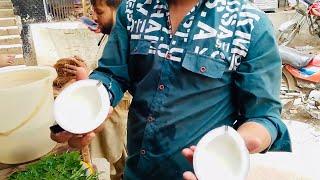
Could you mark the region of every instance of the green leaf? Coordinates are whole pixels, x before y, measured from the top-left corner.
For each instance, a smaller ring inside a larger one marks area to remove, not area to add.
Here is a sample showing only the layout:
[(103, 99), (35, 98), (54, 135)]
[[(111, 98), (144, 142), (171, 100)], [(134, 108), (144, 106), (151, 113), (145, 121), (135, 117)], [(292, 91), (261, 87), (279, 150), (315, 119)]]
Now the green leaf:
[(9, 180), (31, 180), (29, 179), (36, 180), (98, 180), (98, 174), (93, 174), (87, 177), (87, 169), (84, 169), (81, 161), (81, 157), (79, 152), (67, 152), (60, 155), (56, 155), (54, 154), (43, 157), (41, 160), (33, 164), (28, 165), (25, 171), (17, 172), (13, 173), (9, 178)]

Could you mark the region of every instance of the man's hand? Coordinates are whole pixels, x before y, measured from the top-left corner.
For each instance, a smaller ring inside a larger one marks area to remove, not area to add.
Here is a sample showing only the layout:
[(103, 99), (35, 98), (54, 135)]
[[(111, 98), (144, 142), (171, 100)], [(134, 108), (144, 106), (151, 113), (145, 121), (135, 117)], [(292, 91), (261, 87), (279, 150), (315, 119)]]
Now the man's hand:
[(0, 67), (3, 67), (10, 66), (14, 64), (15, 56), (16, 55), (8, 55), (0, 54)]
[(63, 68), (64, 71), (72, 74), (76, 77), (76, 80), (83, 80), (88, 79), (89, 74), (89, 70), (88, 68), (82, 59), (76, 56), (73, 57), (69, 59), (72, 59), (77, 65), (78, 66), (66, 64), (65, 67), (66, 68)]
[[(271, 136), (268, 131), (265, 127), (257, 123), (253, 122), (247, 122), (240, 126), (238, 130), (237, 130), (241, 137), (243, 138), (246, 145), (248, 149), (249, 153), (254, 154), (252, 153), (257, 153), (261, 152), (269, 147), (271, 143)], [(182, 153), (190, 163), (193, 163), (193, 157), (196, 146), (191, 146), (190, 148), (186, 148), (182, 150)], [(185, 172), (183, 175), (183, 179), (186, 180), (197, 180), (196, 176), (191, 172)]]
[[(193, 158), (194, 152), (196, 148), (196, 146), (191, 146), (190, 148), (186, 148), (182, 150), (182, 153), (191, 164), (193, 163)], [(186, 180), (197, 180), (196, 176), (191, 172), (188, 171), (183, 174), (183, 179)]]
[[(70, 133), (65, 131), (62, 131), (64, 132), (53, 134), (55, 133), (51, 133), (51, 139), (59, 143), (63, 143), (68, 142), (69, 146), (75, 148), (81, 149), (81, 148), (86, 146), (90, 144), (93, 139), (96, 135), (97, 133), (101, 132), (104, 128), (104, 123), (98, 127), (98, 128), (91, 132), (84, 134), (79, 135)], [(108, 114), (108, 118), (114, 109), (111, 106)]]
[(268, 130), (262, 125), (258, 123), (254, 122), (249, 122), (242, 124), (238, 129), (237, 131), (244, 140), (245, 143), (250, 153), (252, 154), (261, 152), (267, 149), (271, 144), (271, 136)]
[(183, 175), (183, 179), (186, 180), (197, 180), (197, 178), (194, 173), (193, 173), (189, 171), (185, 172)]

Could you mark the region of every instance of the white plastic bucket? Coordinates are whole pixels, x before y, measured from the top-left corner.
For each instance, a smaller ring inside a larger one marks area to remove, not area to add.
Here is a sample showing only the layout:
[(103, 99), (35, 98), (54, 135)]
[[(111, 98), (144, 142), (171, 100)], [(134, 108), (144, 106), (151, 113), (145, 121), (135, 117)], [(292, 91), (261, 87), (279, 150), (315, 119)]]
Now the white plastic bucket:
[(46, 154), (52, 150), (56, 144), (50, 138), (50, 132), (49, 127), (54, 123), (53, 114), (53, 93), (52, 84), (57, 75), (55, 70), (50, 67), (39, 67), (35, 66), (0, 70), (0, 163), (7, 164), (17, 164), (34, 160)]

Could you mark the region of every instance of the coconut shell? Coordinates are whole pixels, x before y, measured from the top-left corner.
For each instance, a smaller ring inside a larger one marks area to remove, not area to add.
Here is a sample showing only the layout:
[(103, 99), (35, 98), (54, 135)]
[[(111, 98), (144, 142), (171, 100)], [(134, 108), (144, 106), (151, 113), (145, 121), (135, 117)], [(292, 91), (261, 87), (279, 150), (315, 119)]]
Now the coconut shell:
[[(59, 60), (58, 60), (54, 66), (55, 70), (56, 69), (58, 76), (54, 81), (53, 84), (54, 88), (59, 89), (63, 88), (62, 87), (73, 79), (74, 79), (74, 75), (71, 73), (65, 71), (64, 72), (63, 67), (64, 69), (66, 64), (71, 65), (78, 66), (79, 68), (79, 65), (74, 61), (77, 61), (71, 58), (63, 58)], [(84, 61), (80, 59), (76, 59), (79, 61), (84, 62)]]

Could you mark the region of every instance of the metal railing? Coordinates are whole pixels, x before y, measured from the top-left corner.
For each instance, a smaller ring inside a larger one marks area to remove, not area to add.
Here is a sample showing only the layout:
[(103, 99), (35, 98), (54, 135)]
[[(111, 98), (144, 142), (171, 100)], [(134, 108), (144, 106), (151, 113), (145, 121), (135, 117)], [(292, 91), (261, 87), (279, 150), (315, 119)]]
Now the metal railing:
[(66, 20), (68, 19), (77, 18), (83, 15), (84, 10), (83, 9), (83, 2), (86, 3), (89, 1), (85, 0), (43, 0), (47, 18), (48, 21), (52, 21), (50, 20), (57, 21)]

